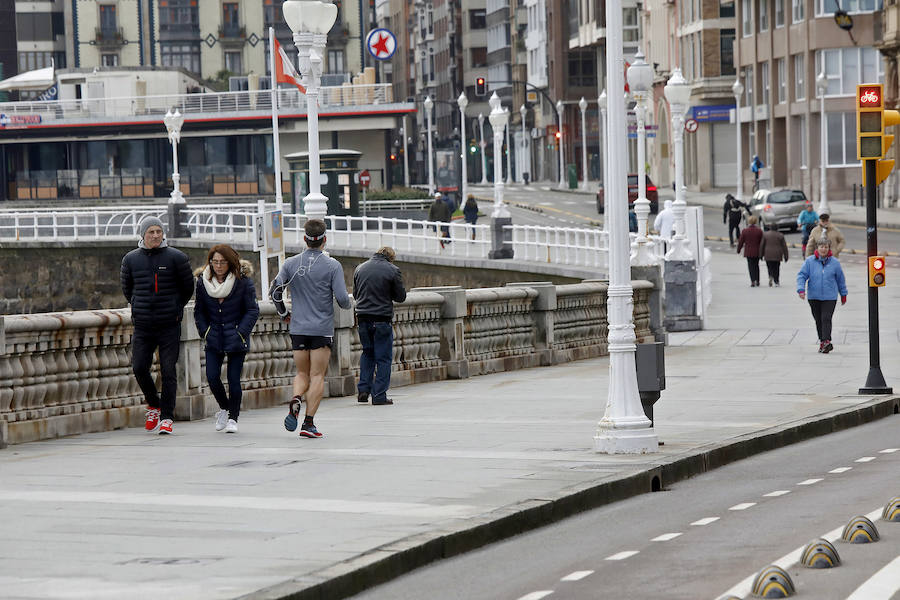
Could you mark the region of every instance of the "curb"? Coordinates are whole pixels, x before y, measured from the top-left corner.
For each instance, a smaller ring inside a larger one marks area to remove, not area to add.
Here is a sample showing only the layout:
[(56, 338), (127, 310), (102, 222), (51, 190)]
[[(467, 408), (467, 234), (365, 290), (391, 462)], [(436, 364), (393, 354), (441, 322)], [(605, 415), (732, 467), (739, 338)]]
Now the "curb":
[(584, 511), (649, 492), (662, 490), (665, 486), (760, 453), (854, 427), (900, 413), (900, 395), (872, 400), (850, 409), (839, 409), (812, 418), (773, 427), (702, 447), (693, 454), (669, 459), (647, 468), (635, 470), (610, 480), (599, 480), (559, 491), (554, 498), (525, 500), (468, 520), (457, 527), (418, 534), (389, 543), (306, 576), (300, 577), (242, 596), (239, 600), (334, 600), (348, 597), (438, 560), (458, 555), (561, 520)]

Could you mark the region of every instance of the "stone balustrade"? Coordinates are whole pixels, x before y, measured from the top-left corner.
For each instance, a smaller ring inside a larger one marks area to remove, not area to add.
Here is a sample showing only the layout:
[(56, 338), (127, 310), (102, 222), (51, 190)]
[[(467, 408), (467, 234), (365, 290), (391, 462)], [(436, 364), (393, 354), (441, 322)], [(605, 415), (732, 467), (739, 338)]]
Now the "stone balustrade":
[[(437, 380), (553, 364), (607, 354), (606, 282), (588, 279), (578, 284), (556, 285), (546, 282), (517, 283), (495, 288), (464, 289), (456, 286), (413, 289), (395, 311), (392, 387)], [(144, 414), (143, 398), (130, 369), (131, 318), (127, 309), (0, 316), (0, 445), (141, 425)], [(283, 404), (289, 397), (294, 368), (287, 325), (278, 318), (271, 303), (263, 303), (243, 371), (244, 407), (249, 409)], [(185, 309), (178, 373), (177, 419), (199, 419), (211, 415), (217, 408), (206, 383), (204, 351), (189, 306)], [(361, 349), (352, 311), (335, 307), (335, 340), (326, 381), (326, 396), (354, 395)], [(638, 343), (654, 341), (650, 303), (653, 285), (645, 281), (634, 281), (634, 317)]]

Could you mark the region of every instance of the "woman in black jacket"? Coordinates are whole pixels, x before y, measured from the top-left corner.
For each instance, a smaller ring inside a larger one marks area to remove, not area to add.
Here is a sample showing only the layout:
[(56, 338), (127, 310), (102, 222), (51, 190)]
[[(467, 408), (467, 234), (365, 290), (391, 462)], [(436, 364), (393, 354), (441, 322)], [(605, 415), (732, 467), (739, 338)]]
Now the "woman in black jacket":
[[(244, 360), (249, 349), (250, 334), (259, 315), (254, 284), (251, 278), (252, 268), (249, 262), (240, 260), (238, 253), (228, 245), (220, 244), (211, 248), (208, 254), (208, 265), (198, 274), (194, 315), (198, 331), (206, 346), (206, 369), (208, 384), (216, 399), (220, 409), (216, 414), (216, 430), (235, 434), (238, 429), (237, 423), (241, 404), (241, 374)], [(228, 359), (227, 376), (230, 391), (227, 396), (221, 380), (221, 371), (226, 355)]]

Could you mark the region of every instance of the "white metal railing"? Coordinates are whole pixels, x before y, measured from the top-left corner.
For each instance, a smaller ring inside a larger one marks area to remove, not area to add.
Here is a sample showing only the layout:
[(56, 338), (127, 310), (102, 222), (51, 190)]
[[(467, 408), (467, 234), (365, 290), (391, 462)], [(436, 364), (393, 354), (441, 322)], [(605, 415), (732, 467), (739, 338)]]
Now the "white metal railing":
[(379, 200), (367, 200), (364, 202), (360, 201), (360, 209), (365, 212), (369, 211), (392, 210), (418, 210), (429, 209), (434, 199), (424, 198), (420, 199), (401, 199)]
[(608, 234), (600, 229), (566, 228), (549, 226), (521, 225), (512, 224), (504, 227), (504, 230), (510, 232), (515, 257), (527, 260), (576, 266), (607, 267)]
[(81, 209), (68, 209), (50, 208), (19, 210), (0, 210), (0, 240), (23, 240), (40, 241), (66, 239), (132, 239), (138, 237), (138, 225), (143, 218), (150, 215), (165, 219), (166, 206), (120, 207), (97, 207)]
[[(0, 112), (7, 114), (19, 114), (40, 115), (42, 122), (56, 122), (78, 120), (88, 120), (101, 117), (106, 119), (162, 116), (171, 108), (178, 108), (190, 121), (191, 115), (205, 115), (241, 112), (271, 112), (271, 90), (246, 91), (123, 97), (14, 102), (0, 103)], [(347, 85), (321, 88), (319, 102), (322, 109), (374, 105), (393, 102), (391, 84), (367, 84), (363, 85)], [(306, 96), (296, 89), (284, 88), (276, 91), (279, 112), (306, 111)]]

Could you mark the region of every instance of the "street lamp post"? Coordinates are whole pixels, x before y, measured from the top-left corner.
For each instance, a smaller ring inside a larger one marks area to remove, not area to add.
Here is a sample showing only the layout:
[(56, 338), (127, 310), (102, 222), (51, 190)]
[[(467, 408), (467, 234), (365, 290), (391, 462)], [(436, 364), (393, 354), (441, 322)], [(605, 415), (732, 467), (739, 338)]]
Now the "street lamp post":
[(737, 78), (732, 86), (732, 91), (735, 98), (736, 106), (735, 113), (736, 135), (737, 142), (736, 146), (737, 168), (737, 185), (736, 192), (738, 201), (742, 201), (743, 197), (743, 179), (742, 144), (742, 130), (740, 113), (741, 109), (741, 97), (744, 91), (744, 87)]
[(487, 185), (488, 183), (486, 173), (487, 164), (485, 152), (486, 144), (484, 137), (484, 131), (483, 127), (484, 123), (484, 116), (481, 112), (478, 117), (478, 120), (480, 132), (480, 140), (479, 144), (481, 156), (482, 170), (482, 175), (480, 183), (482, 185)]
[[(598, 97), (598, 104), (600, 111), (600, 125), (601, 133), (600, 138), (601, 160), (601, 185), (604, 190), (604, 201), (607, 197), (606, 183), (608, 180), (608, 164), (607, 162), (609, 151), (607, 147), (608, 137), (608, 131), (607, 112), (608, 100), (605, 88)], [(609, 232), (608, 218), (604, 215), (603, 231)]]
[(582, 189), (587, 190), (588, 184), (587, 159), (587, 148), (586, 125), (586, 111), (588, 104), (584, 97), (582, 97), (579, 102), (579, 107), (581, 111), (581, 124), (582, 146), (582, 167), (583, 171), (582, 182)]
[(431, 127), (433, 102), (429, 94), (424, 101), (427, 135), (427, 148), (428, 182), (429, 196), (433, 197), (435, 192), (433, 164), (432, 137), (432, 131)]
[(686, 190), (684, 183), (684, 153), (683, 149), (684, 131), (684, 118), (690, 99), (690, 84), (683, 78), (680, 68), (676, 67), (665, 87), (665, 95), (670, 105), (672, 132), (674, 144), (676, 197), (672, 207), (675, 219), (675, 235), (670, 244), (670, 248), (665, 257), (668, 261), (689, 261), (693, 259), (686, 235), (686, 224), (685, 220), (686, 204), (685, 198)]
[(298, 50), (298, 67), (306, 88), (309, 172), (309, 182), (310, 192), (304, 199), (305, 214), (308, 218), (324, 219), (327, 214), (327, 199), (321, 192), (321, 182), (318, 117), (318, 103), (320, 79), (322, 70), (322, 57), (327, 39), (327, 33), (334, 23), (337, 15), (337, 5), (320, 1), (288, 0), (283, 3), (282, 8), (285, 21), (293, 33), (293, 41)]
[(646, 196), (646, 170), (645, 145), (646, 141), (645, 118), (645, 100), (652, 84), (653, 76), (652, 67), (645, 61), (643, 53), (638, 49), (634, 61), (627, 70), (627, 78), (629, 86), (635, 100), (635, 111), (637, 119), (637, 159), (638, 197), (634, 204), (634, 209), (638, 222), (638, 230), (636, 239), (632, 247), (631, 261), (632, 265), (641, 266), (650, 266), (656, 264), (647, 234), (648, 230), (648, 218), (650, 211), (650, 203)]
[(827, 166), (826, 127), (825, 96), (827, 89), (828, 81), (823, 71), (817, 76), (816, 83), (816, 87), (820, 100), (820, 199), (818, 210), (819, 215), (830, 213), (827, 197)]
[(463, 90), (457, 100), (457, 103), (460, 111), (461, 127), (460, 141), (461, 159), (462, 187), (461, 204), (464, 205), (468, 197), (467, 174), (468, 148), (468, 144), (466, 143), (465, 110), (468, 104), (468, 100)]
[(530, 154), (528, 151), (528, 139), (526, 133), (526, 126), (527, 108), (523, 103), (520, 108), (519, 112), (520, 112), (522, 132), (522, 151), (521, 160), (522, 168), (520, 174), (521, 183), (525, 183), (525, 173), (531, 171), (530, 164)]
[(510, 134), (511, 122), (508, 121), (506, 125), (506, 159), (507, 169), (506, 184), (511, 184), (513, 180), (512, 175), (511, 161), (512, 149), (510, 142), (511, 132)]
[(558, 117), (558, 130), (559, 152), (559, 188), (563, 189), (565, 187), (564, 182), (564, 149), (563, 126), (563, 120), (564, 106), (561, 100), (557, 100), (556, 106)]
[(408, 142), (406, 122), (406, 115), (404, 115), (402, 119), (403, 124), (400, 131), (403, 138), (403, 149), (404, 171), (404, 187), (409, 188), (409, 179), (408, 156)]
[(489, 101), (491, 108), (489, 118), (493, 133), (494, 145), (494, 205), (491, 217), (492, 247), (488, 258), (495, 259), (513, 258), (513, 251), (511, 246), (506, 240), (506, 231), (504, 227), (511, 224), (510, 212), (503, 201), (504, 185), (503, 181), (502, 166), (499, 155), (502, 150), (504, 131), (509, 121), (509, 112), (502, 108), (499, 96), (494, 92)]
[(180, 178), (178, 162), (177, 146), (180, 140), (180, 135), (184, 120), (184, 116), (175, 108), (174, 114), (170, 109), (166, 114), (164, 118), (164, 123), (167, 130), (169, 140), (172, 146), (173, 166), (173, 171), (172, 175), (173, 183), (173, 189), (170, 195), (169, 204), (184, 204), (185, 202), (183, 195), (180, 188)]

